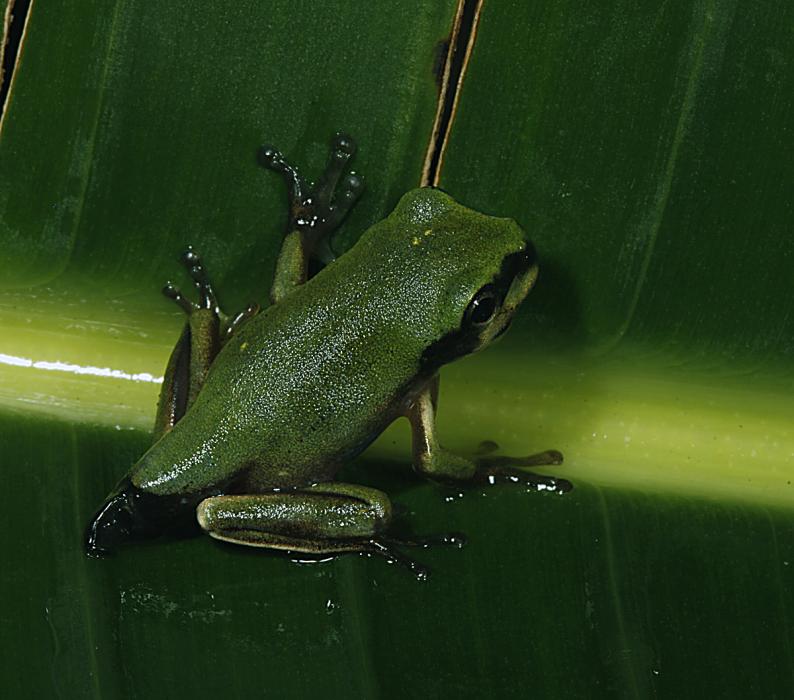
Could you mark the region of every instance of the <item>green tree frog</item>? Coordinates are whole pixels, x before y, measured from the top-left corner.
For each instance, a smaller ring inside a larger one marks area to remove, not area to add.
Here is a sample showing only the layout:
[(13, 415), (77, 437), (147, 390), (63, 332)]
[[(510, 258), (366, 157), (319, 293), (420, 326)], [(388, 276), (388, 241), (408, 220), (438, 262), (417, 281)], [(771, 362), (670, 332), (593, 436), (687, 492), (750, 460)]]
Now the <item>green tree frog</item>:
[[(327, 168), (316, 185), (306, 182), (274, 147), (260, 149), (259, 163), (285, 177), (291, 212), (266, 310), (253, 306), (231, 317), (222, 313), (200, 257), (191, 248), (181, 258), (198, 290), (198, 303), (190, 301), (169, 283), (163, 291), (183, 308), (188, 319), (168, 363), (157, 409), (153, 444), (116, 487), (96, 513), (87, 530), (86, 553), (97, 556), (113, 551), (125, 538), (155, 535), (187, 518), (216, 539), (236, 544), (323, 555), (347, 552), (376, 553), (407, 564), (421, 577), (425, 570), (400, 553), (399, 546), (427, 541), (398, 542), (389, 536), (392, 508), (389, 497), (377, 489), (333, 481), (339, 468), (360, 453), (395, 419), (406, 416), (412, 428), (414, 469), (434, 480), (465, 484), (507, 481), (562, 494), (572, 487), (568, 481), (515, 468), (563, 462), (560, 452), (551, 450), (525, 458), (459, 456), (441, 448), (434, 427), (441, 365), (483, 348), (504, 333), (538, 275), (535, 249), (514, 220), (487, 216), (464, 207), (437, 188), (419, 188), (405, 194), (389, 216), (366, 231), (353, 247), (309, 279), (309, 260), (329, 252), (328, 239), (362, 192), (362, 179), (346, 167), (356, 148), (349, 136), (336, 135)], [(440, 540), (460, 544), (454, 536)]]

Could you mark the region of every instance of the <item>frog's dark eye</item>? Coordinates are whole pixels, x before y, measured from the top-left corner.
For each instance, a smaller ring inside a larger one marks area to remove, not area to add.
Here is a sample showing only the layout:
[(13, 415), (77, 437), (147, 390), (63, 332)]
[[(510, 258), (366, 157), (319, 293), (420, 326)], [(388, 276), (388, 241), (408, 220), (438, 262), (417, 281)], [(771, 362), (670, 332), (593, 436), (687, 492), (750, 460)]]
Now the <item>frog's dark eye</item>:
[(488, 284), (477, 292), (467, 308), (464, 317), (464, 321), (465, 325), (483, 326), (492, 320), (499, 306), (499, 299), (493, 286)]

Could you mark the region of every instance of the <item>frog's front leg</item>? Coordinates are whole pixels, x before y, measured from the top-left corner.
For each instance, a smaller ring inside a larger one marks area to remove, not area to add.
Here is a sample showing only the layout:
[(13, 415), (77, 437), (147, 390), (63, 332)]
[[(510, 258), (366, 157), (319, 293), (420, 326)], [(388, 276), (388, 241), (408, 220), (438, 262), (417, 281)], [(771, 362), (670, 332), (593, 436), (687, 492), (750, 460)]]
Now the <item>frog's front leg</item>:
[[(420, 578), (426, 578), (427, 572), (419, 564), (405, 557), (396, 549), (395, 545), (427, 545), (430, 541), (397, 541), (383, 535), (392, 521), (392, 506), (387, 494), (373, 488), (330, 481), (299, 489), (248, 495), (224, 495), (207, 498), (197, 507), (197, 518), (200, 526), (215, 539), (236, 544), (318, 555), (357, 552), (382, 555), (389, 561), (406, 565)], [(460, 545), (458, 536), (443, 536), (431, 539), (433, 543)]]
[(174, 300), (185, 312), (188, 318), (168, 361), (159, 398), (154, 430), (155, 441), (168, 431), (180, 420), (197, 396), (205, 380), (211, 365), (223, 344), (240, 325), (257, 313), (258, 306), (252, 305), (232, 318), (227, 318), (221, 311), (214, 291), (200, 257), (191, 247), (179, 259), (186, 268), (196, 287), (199, 301), (193, 302), (186, 298), (177, 287), (168, 282), (163, 289), (164, 295)]
[(351, 171), (340, 181), (346, 165), (355, 153), (355, 142), (348, 136), (338, 133), (334, 138), (328, 164), (320, 180), (314, 185), (304, 180), (296, 168), (288, 163), (280, 152), (271, 146), (263, 146), (259, 153), (260, 164), (282, 175), (287, 183), (289, 204), (289, 219), (287, 231), (278, 259), (270, 296), (271, 303), (277, 303), (296, 287), (304, 283), (308, 277), (310, 258), (315, 257), (327, 263), (333, 257), (327, 237), (342, 221), (362, 192), (363, 182), (359, 176)]
[(432, 479), (443, 481), (481, 483), (514, 483), (527, 485), (542, 490), (564, 493), (572, 489), (572, 484), (564, 479), (532, 473), (514, 467), (530, 467), (563, 463), (562, 454), (554, 449), (526, 457), (484, 456), (472, 459), (454, 454), (441, 447), (436, 436), (435, 419), (439, 380), (437, 374), (411, 404), (407, 412), (412, 429), (414, 464), (416, 470)]

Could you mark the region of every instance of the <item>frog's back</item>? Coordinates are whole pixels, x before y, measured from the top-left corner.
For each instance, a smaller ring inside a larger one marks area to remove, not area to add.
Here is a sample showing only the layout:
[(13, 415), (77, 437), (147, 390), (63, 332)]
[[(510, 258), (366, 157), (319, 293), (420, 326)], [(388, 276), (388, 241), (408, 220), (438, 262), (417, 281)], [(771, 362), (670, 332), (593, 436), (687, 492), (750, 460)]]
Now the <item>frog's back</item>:
[[(358, 246), (278, 303), (253, 318), (230, 339), (219, 354), (194, 405), (173, 429), (144, 456), (133, 478), (136, 484), (159, 493), (197, 492), (230, 479), (243, 468), (254, 468), (260, 485), (293, 486), (330, 478), (341, 463), (359, 453), (396, 417), (401, 400), (416, 378), (425, 344), (399, 308), (406, 281), (396, 269), (373, 270), (373, 261)], [(372, 289), (371, 274), (379, 275), (377, 289)], [(380, 290), (390, 290), (385, 299)]]
[(392, 216), (368, 230), (348, 253), (242, 327), (221, 350), (196, 401), (181, 421), (143, 457), (132, 474), (134, 484), (161, 494), (195, 492), (229, 481), (245, 469), (254, 467), (259, 484), (286, 487), (329, 479), (340, 464), (360, 452), (403, 410), (406, 397), (436, 370), (424, 363), (425, 351), (444, 335), (460, 325), (460, 311), (490, 272), (479, 272), (477, 267), (498, 265), (505, 253), (491, 244), (495, 227), (512, 232), (502, 236), (504, 246), (516, 246), (523, 238), (519, 228), (461, 207), (441, 191), (417, 190), (405, 196)]
[(394, 412), (409, 383), (417, 374), (424, 343), (411, 336), (410, 326), (382, 295), (367, 289), (370, 279), (360, 271), (369, 269), (365, 261), (359, 266), (353, 252), (256, 318), (227, 344), (212, 370), (196, 408), (244, 435), (258, 462), (279, 473), (279, 484), (290, 474), (302, 482), (305, 475), (314, 478), (361, 451), (395, 416)]

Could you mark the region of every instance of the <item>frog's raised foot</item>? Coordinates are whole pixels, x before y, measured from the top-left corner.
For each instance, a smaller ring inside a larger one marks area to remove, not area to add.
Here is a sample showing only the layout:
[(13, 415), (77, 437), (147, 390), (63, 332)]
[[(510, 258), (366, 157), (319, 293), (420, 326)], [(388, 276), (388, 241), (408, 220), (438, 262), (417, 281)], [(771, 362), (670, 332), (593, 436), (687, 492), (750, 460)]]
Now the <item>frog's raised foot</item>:
[(243, 310), (231, 317), (227, 317), (221, 310), (214, 290), (200, 256), (190, 245), (180, 257), (180, 261), (187, 270), (195, 285), (198, 292), (199, 302), (194, 302), (186, 298), (179, 288), (169, 281), (162, 289), (163, 294), (177, 303), (189, 317), (200, 311), (209, 311), (211, 315), (219, 319), (220, 327), (220, 339), (221, 343), (225, 342), (240, 326), (259, 312), (260, 306), (254, 302)]
[(363, 190), (363, 180), (352, 171), (342, 178), (346, 166), (355, 153), (356, 145), (352, 138), (339, 132), (333, 139), (328, 163), (324, 172), (316, 184), (306, 181), (294, 166), (287, 162), (282, 153), (272, 146), (267, 145), (260, 148), (258, 158), (262, 166), (279, 173), (284, 177), (288, 190), (290, 216), (288, 232), (299, 230), (314, 243), (336, 228), (351, 209)]
[(200, 257), (190, 245), (180, 258), (180, 261), (187, 270), (197, 289), (199, 296), (199, 303), (193, 302), (186, 298), (179, 289), (169, 281), (162, 289), (163, 294), (177, 303), (185, 312), (189, 316), (196, 311), (204, 309), (214, 311), (215, 314), (219, 314), (219, 308), (216, 296)]

